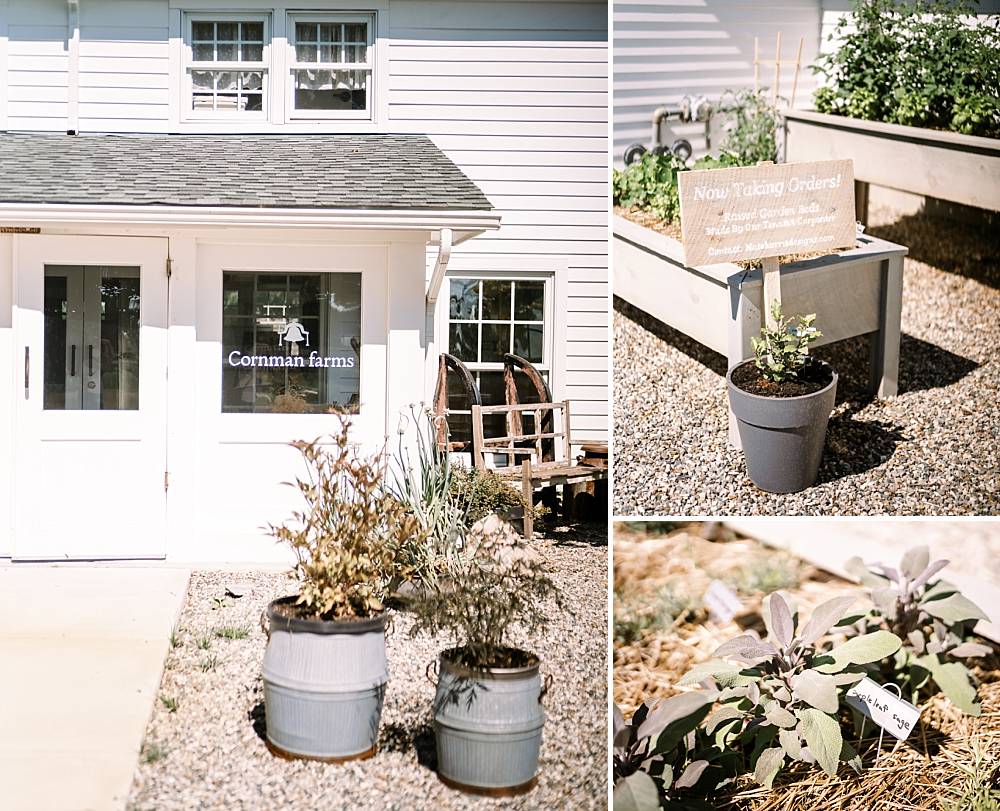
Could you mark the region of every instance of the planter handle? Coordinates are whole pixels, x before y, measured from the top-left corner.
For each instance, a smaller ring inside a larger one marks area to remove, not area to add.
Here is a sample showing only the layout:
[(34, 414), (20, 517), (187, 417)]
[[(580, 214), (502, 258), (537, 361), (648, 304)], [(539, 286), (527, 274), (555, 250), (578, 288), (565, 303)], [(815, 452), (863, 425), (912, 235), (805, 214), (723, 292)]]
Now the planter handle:
[(266, 608), (262, 610), (260, 617), (260, 626), (262, 631), (269, 640), (270, 637), (270, 627), (269, 622), (267, 616), (267, 610)]
[(542, 680), (542, 684), (538, 699), (539, 704), (541, 704), (543, 700), (550, 690), (553, 684), (553, 678), (552, 674), (545, 674)]
[(432, 685), (437, 686), (437, 678), (439, 674), (439, 665), (438, 660), (435, 659), (428, 663), (425, 671), (425, 675), (427, 679)]

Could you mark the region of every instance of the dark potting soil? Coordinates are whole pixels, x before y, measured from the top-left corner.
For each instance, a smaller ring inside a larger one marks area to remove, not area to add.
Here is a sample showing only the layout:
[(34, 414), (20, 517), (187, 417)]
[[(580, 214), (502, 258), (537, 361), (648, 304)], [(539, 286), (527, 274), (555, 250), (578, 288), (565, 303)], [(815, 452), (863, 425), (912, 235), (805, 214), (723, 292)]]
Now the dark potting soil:
[(472, 669), (503, 668), (520, 668), (535, 664), (538, 660), (534, 654), (517, 648), (505, 647), (497, 649), (492, 659), (488, 661), (484, 661), (474, 656), (469, 649), (462, 647), (451, 649), (445, 652), (446, 657), (453, 663)]
[(372, 618), (370, 617), (338, 617), (330, 614), (321, 616), (309, 610), (306, 606), (293, 603), (280, 603), (274, 606), (275, 613), (283, 617), (291, 619), (311, 620), (318, 621), (328, 621), (359, 622)]
[(731, 376), (734, 384), (743, 391), (759, 396), (779, 398), (797, 397), (818, 392), (831, 383), (833, 377), (828, 368), (817, 363), (808, 362), (800, 372), (796, 380), (787, 380), (780, 383), (776, 383), (766, 378), (751, 360), (735, 368)]

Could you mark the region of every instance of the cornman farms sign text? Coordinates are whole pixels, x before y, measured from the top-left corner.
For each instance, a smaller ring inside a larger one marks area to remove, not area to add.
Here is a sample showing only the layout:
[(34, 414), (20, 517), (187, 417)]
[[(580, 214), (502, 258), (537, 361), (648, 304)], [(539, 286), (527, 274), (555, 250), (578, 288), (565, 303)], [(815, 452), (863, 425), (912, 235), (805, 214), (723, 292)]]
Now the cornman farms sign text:
[(233, 367), (285, 367), (308, 368), (354, 368), (356, 359), (352, 356), (320, 356), (318, 352), (312, 351), (309, 356), (297, 355), (256, 355), (244, 354), (236, 349), (228, 354), (228, 364)]
[(711, 264), (742, 259), (755, 259), (793, 253), (827, 251), (854, 246), (856, 236), (853, 175), (853, 162), (849, 160), (828, 161), (681, 172), (679, 178), (682, 235), (687, 265)]

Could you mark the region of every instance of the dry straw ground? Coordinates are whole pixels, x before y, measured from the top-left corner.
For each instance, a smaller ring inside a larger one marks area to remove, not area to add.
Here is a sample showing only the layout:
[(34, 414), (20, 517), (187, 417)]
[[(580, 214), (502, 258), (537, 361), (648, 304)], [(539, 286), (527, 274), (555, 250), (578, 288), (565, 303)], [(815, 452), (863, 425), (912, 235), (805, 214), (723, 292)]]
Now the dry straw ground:
[[(613, 696), (627, 717), (643, 700), (675, 694), (675, 683), (692, 665), (707, 659), (721, 643), (751, 627), (765, 633), (758, 611), (765, 593), (779, 587), (794, 595), (806, 612), (830, 596), (859, 591), (858, 587), (781, 553), (710, 524), (680, 526), (667, 535), (647, 535), (622, 523), (616, 525), (614, 545), (615, 630)], [(966, 717), (939, 694), (924, 702), (920, 726), (907, 743), (896, 746), (888, 735), (880, 748), (878, 737), (869, 726), (859, 747), (865, 768), (860, 778), (844, 766), (836, 779), (799, 764), (783, 771), (770, 792), (745, 777), (713, 801), (717, 808), (733, 811), (958, 811), (996, 811), (1000, 806), (1000, 649), (994, 646), (994, 653), (974, 669), (983, 706), (981, 717)], [(701, 599), (710, 581), (717, 578), (735, 587), (747, 609), (727, 625), (710, 620)]]

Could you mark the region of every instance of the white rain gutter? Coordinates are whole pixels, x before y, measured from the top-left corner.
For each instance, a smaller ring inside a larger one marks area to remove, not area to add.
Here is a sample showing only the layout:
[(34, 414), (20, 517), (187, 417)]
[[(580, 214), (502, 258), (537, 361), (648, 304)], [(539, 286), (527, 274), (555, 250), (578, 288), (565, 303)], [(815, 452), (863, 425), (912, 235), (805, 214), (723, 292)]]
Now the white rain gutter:
[(0, 224), (11, 226), (69, 226), (85, 224), (118, 225), (125, 226), (194, 227), (203, 226), (289, 228), (331, 228), (369, 230), (410, 230), (463, 232), (459, 238), (452, 237), (454, 244), (489, 230), (497, 230), (500, 226), (500, 215), (492, 210), (465, 210), (307, 209), (209, 206), (56, 204), (19, 203), (0, 203)]
[(442, 228), (439, 237), (439, 249), (429, 284), (426, 298), (429, 306), (433, 306), (437, 301), (451, 255), (453, 244), (452, 228)]
[(68, 91), (67, 108), (67, 120), (66, 129), (68, 134), (77, 134), (79, 127), (79, 76), (80, 54), (80, 27), (79, 23), (80, 15), (79, 0), (67, 0), (67, 51), (68, 55), (67, 78)]

